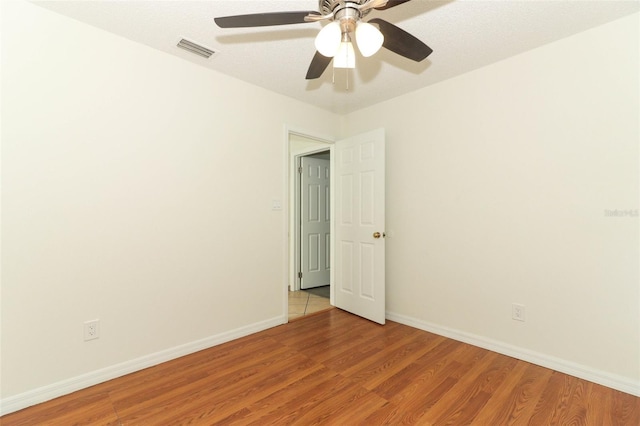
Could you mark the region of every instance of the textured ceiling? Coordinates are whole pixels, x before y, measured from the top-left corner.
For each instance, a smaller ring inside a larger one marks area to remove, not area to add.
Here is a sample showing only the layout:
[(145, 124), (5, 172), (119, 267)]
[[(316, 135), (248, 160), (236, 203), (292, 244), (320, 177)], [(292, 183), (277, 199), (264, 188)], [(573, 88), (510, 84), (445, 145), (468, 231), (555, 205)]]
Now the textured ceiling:
[[(357, 57), (356, 70), (334, 70), (330, 65), (320, 79), (307, 81), (305, 76), (309, 63), (315, 52), (314, 39), (323, 24), (313, 23), (256, 28), (222, 29), (213, 24), (213, 17), (241, 14), (281, 11), (318, 10), (318, 0), (108, 1), (78, 1), (34, 2), (40, 6), (217, 71), (282, 94), (339, 113), (347, 113), (455, 76), (639, 11), (640, 1), (544, 1), (466, 0), (446, 1), (414, 0), (384, 11), (372, 11), (364, 20), (380, 17), (413, 34), (432, 48), (435, 52), (422, 62), (416, 63), (383, 49), (371, 58)], [(209, 60), (175, 47), (183, 37), (217, 51)]]

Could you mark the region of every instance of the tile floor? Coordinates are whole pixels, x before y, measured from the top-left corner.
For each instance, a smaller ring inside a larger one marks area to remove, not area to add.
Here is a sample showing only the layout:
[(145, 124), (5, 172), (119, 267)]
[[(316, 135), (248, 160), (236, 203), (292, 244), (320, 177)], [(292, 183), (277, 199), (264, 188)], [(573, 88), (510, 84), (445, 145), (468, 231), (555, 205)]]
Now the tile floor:
[(328, 298), (322, 297), (302, 290), (300, 291), (290, 291), (288, 296), (289, 312), (288, 317), (289, 321), (314, 313), (332, 308)]

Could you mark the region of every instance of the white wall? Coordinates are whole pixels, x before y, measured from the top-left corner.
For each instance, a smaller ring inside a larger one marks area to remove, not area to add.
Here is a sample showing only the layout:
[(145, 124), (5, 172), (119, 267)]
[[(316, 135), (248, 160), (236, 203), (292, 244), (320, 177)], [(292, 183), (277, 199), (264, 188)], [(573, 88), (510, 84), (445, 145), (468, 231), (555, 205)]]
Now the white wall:
[[(389, 317), (553, 365), (640, 394), (640, 314), (638, 217), (605, 217), (605, 209), (637, 210), (639, 206), (639, 14), (634, 15), (346, 116), (349, 135), (371, 129), (370, 117), (375, 117), (387, 133), (387, 230), (391, 235), (387, 242), (387, 308)], [(512, 301), (526, 305), (526, 323), (511, 320)]]
[[(24, 2), (2, 2), (2, 360), (1, 395), (6, 409), (49, 397), (64, 386), (68, 389), (131, 367), (132, 359), (141, 365), (240, 334), (287, 321), (282, 300), (286, 283), (286, 210), (271, 211), (271, 199), (286, 200), (285, 178), (287, 163), (285, 124), (312, 133), (335, 134), (330, 123), (339, 123), (340, 117), (139, 45)], [(82, 322), (96, 318), (101, 320), (101, 338), (84, 343)]]

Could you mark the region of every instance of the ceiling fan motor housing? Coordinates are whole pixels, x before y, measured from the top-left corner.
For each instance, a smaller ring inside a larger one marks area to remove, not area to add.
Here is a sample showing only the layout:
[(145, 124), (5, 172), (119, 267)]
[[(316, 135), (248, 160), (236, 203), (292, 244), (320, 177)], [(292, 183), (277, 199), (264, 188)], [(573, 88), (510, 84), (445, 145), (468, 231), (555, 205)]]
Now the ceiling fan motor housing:
[(371, 0), (319, 0), (319, 11), (324, 15), (333, 14), (333, 20), (339, 21), (344, 32), (351, 32), (355, 29), (355, 25), (358, 21), (369, 13), (370, 9), (362, 11), (357, 7), (367, 3)]

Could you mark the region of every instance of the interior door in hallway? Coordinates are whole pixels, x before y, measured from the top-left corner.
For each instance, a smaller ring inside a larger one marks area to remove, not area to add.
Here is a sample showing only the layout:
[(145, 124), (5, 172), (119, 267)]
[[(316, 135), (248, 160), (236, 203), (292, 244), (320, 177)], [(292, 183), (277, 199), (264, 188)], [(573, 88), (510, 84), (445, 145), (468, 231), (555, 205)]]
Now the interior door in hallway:
[(307, 157), (302, 157), (300, 170), (301, 176), (301, 250), (301, 289), (307, 289), (330, 284), (330, 191), (330, 161), (326, 159)]
[(385, 140), (384, 129), (381, 129), (336, 142), (334, 150), (335, 156), (334, 172), (335, 186), (335, 214), (334, 269), (335, 303), (337, 307), (381, 324), (385, 323)]

